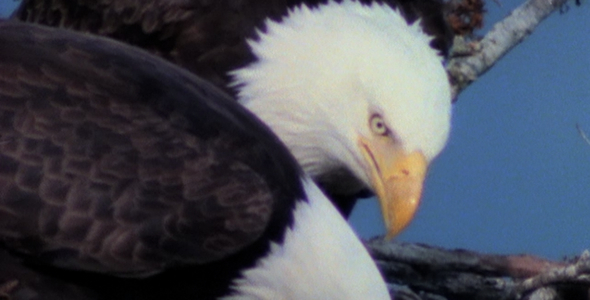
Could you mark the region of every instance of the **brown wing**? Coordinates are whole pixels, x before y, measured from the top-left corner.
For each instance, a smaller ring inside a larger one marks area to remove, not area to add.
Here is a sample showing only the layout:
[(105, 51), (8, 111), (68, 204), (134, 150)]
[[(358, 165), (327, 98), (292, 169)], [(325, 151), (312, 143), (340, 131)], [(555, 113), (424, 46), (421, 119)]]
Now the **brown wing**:
[(243, 249), (269, 230), (266, 226), (279, 207), (301, 195), (299, 171), (290, 155), (267, 129), (234, 101), (204, 82), (173, 66), (135, 49), (108, 40), (9, 22), (0, 24), (0, 240), (8, 248), (64, 267), (130, 275), (153, 273), (174, 265), (214, 261)]
[[(15, 17), (21, 20), (93, 33), (113, 38), (147, 50), (187, 69), (231, 93), (235, 92), (226, 87), (230, 79), (227, 72), (244, 66), (254, 60), (245, 41), (249, 38), (255, 37), (255, 28), (261, 28), (266, 18), (278, 19), (286, 13), (288, 9), (304, 3), (312, 7), (327, 0), (143, 0), (97, 0), (93, 1), (79, 0), (24, 0)], [(434, 35), (433, 45), (446, 55), (452, 43), (452, 33), (445, 20), (443, 3), (439, 0), (385, 0), (393, 7), (399, 6), (411, 23), (420, 17), (426, 32)], [(360, 0), (369, 3), (373, 0)]]

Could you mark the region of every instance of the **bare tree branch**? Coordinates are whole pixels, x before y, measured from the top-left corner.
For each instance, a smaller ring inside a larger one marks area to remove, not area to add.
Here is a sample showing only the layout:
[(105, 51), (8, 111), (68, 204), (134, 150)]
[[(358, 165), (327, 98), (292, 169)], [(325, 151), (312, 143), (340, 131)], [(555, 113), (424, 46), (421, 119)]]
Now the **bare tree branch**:
[(465, 250), (449, 250), (425, 245), (389, 242), (378, 238), (367, 242), (367, 247), (393, 291), (396, 300), (465, 299), (548, 299), (560, 299), (577, 300), (588, 299), (588, 291), (590, 287), (590, 252), (586, 251), (578, 258), (571, 262), (556, 262), (529, 255), (495, 255), (483, 254)]
[(458, 94), (493, 66), (500, 58), (530, 35), (539, 23), (556, 10), (566, 4), (567, 0), (528, 0), (503, 20), (495, 25), (478, 43), (479, 45), (472, 55), (452, 58), (448, 64), (447, 68), (453, 87), (453, 97), (456, 101)]

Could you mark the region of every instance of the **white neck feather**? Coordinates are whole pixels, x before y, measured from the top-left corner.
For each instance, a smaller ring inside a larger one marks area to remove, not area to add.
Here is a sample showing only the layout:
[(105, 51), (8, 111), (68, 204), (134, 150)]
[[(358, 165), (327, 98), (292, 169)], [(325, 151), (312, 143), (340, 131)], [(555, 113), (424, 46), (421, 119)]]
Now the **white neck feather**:
[(269, 255), (259, 261), (255, 267), (244, 272), (242, 277), (234, 282), (234, 294), (221, 300), (360, 300), (368, 299), (377, 300), (390, 300), (386, 286), (375, 264), (362, 244), (346, 222), (313, 182), (305, 178), (304, 183), (308, 201), (299, 201), (294, 212), (294, 227), (288, 230), (282, 244), (273, 244)]

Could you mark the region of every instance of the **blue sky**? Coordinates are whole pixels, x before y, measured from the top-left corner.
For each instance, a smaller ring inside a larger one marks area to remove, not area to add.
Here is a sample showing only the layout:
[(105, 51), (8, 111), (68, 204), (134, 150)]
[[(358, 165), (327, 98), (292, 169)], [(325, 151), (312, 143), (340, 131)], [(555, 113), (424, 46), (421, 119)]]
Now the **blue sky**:
[[(586, 2), (580, 7), (572, 6), (566, 14), (553, 14), (524, 42), (502, 59), (497, 65), (461, 94), (454, 108), (453, 129), (448, 146), (431, 167), (425, 188), (423, 202), (414, 222), (398, 239), (404, 241), (425, 243), (450, 248), (463, 248), (491, 253), (530, 253), (554, 259), (580, 254), (582, 250), (590, 248), (590, 146), (580, 136), (575, 128), (576, 122), (590, 134), (590, 3)], [(360, 201), (351, 218), (352, 225), (363, 238), (384, 233), (377, 201)], [(522, 1), (500, 0), (501, 5), (488, 0), (487, 26), (491, 25), (505, 16)], [(9, 8), (15, 6), (13, 0), (0, 0), (0, 16), (6, 16)]]

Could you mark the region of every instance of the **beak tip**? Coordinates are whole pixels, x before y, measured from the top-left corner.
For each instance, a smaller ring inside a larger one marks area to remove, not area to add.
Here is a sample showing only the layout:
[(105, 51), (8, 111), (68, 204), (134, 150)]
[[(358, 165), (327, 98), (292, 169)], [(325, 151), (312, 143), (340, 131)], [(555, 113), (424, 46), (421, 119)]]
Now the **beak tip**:
[(388, 229), (386, 234), (385, 237), (387, 240), (391, 240), (397, 236), (406, 228), (409, 223), (409, 222), (400, 226), (400, 224), (392, 224), (392, 226), (388, 226)]
[(407, 199), (404, 201), (392, 201), (398, 204), (390, 207), (384, 217), (387, 230), (386, 237), (389, 241), (398, 235), (407, 228), (413, 219), (416, 212), (419, 206), (419, 198), (409, 200)]
[(393, 232), (391, 231), (387, 233), (384, 237), (385, 240), (388, 241), (392, 241), (395, 236), (397, 236), (398, 233), (397, 232)]

